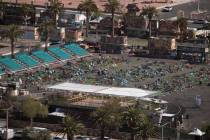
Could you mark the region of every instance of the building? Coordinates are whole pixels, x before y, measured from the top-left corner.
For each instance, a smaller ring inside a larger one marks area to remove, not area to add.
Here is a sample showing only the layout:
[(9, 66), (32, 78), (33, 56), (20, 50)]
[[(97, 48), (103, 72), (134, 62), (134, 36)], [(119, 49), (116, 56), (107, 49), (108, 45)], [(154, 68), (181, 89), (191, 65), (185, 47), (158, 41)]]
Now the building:
[[(110, 16), (106, 16), (108, 17), (103, 18), (98, 25), (98, 30), (99, 32), (103, 31), (107, 33), (110, 32), (111, 34), (112, 26), (112, 18)], [(119, 17), (115, 16), (114, 23), (115, 33), (119, 32), (119, 30), (121, 30), (122, 25), (123, 27), (122, 21)]]
[(158, 35), (159, 35), (173, 36), (176, 37), (178, 35), (179, 31), (179, 29), (177, 21), (165, 20), (160, 20), (158, 24), (159, 24), (158, 29)]
[(116, 36), (112, 37), (109, 35), (103, 35), (105, 36), (101, 36), (100, 44), (101, 46), (101, 51), (107, 53), (111, 53), (120, 54), (123, 49), (128, 45), (127, 38), (127, 36)]
[(77, 41), (75, 42), (79, 41), (83, 41), (84, 39), (84, 35), (81, 29), (78, 29), (74, 28), (76, 29), (70, 28), (65, 28), (65, 40), (64, 38), (65, 42), (73, 41)]
[(210, 12), (206, 11), (204, 12), (193, 11), (190, 13), (190, 17), (191, 19), (202, 20), (210, 20)]
[(203, 20), (189, 20), (188, 23), (187, 28), (189, 35), (193, 36), (195, 39), (198, 35), (199, 36), (207, 37), (208, 35), (209, 33), (210, 35), (210, 29), (208, 23), (204, 23), (207, 21)]
[[(82, 26), (86, 21), (87, 20), (85, 15), (80, 13), (70, 13), (72, 14), (66, 13), (65, 12), (63, 13), (59, 16), (58, 21), (60, 26)], [(77, 25), (74, 25), (75, 24)]]
[(153, 37), (149, 39), (148, 45), (149, 55), (153, 57), (157, 57), (160, 58), (168, 56), (170, 53), (176, 50), (176, 43), (175, 38), (167, 37), (169, 38), (165, 37)]
[(8, 4), (6, 2), (3, 9), (1, 9), (0, 24), (2, 24), (6, 25), (10, 24), (27, 25), (25, 24), (30, 25), (34, 25), (35, 23), (35, 17), (36, 11), (34, 6), (32, 6), (30, 7), (30, 11), (29, 11), (26, 16), (26, 12), (25, 14), (21, 5), (12, 4)]
[(143, 38), (148, 36), (147, 24), (148, 24), (147, 20), (144, 19), (146, 18), (139, 16), (132, 16), (126, 15), (124, 18), (125, 25), (126, 27), (125, 32), (127, 36), (132, 37), (139, 37)]
[(178, 43), (177, 41), (177, 58), (179, 59), (183, 59), (187, 60), (191, 63), (205, 63), (207, 61), (207, 57), (209, 52), (209, 44), (208, 46), (209, 41), (204, 39), (199, 39), (195, 40), (188, 40), (188, 42)]

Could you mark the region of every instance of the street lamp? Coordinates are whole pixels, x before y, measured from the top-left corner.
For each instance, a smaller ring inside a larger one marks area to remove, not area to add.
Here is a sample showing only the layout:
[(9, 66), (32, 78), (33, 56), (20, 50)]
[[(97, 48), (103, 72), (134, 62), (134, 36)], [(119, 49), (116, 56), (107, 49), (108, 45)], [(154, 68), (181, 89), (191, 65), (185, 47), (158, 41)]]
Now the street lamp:
[(8, 140), (8, 124), (9, 114), (9, 110), (13, 108), (12, 107), (11, 105), (9, 108), (4, 109), (0, 109), (0, 110), (5, 111), (6, 111), (6, 140)]
[(199, 14), (200, 12), (200, 0), (197, 0), (197, 10)]
[(164, 140), (164, 128), (163, 130), (164, 126), (165, 126), (169, 124), (169, 122), (166, 123), (162, 125), (160, 125), (161, 129), (161, 140)]

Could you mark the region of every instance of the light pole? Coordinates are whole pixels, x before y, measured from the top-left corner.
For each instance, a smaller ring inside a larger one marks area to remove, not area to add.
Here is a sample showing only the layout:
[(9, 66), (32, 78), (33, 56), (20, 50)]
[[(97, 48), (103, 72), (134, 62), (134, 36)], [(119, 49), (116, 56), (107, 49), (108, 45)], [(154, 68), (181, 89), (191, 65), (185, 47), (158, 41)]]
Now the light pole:
[(0, 109), (0, 110), (5, 111), (6, 111), (6, 140), (8, 140), (8, 124), (9, 114), (9, 110), (12, 109), (12, 105), (11, 107), (4, 109)]
[(168, 125), (170, 123), (168, 122), (162, 125), (160, 125), (161, 129), (161, 140), (164, 140), (164, 126)]
[(199, 14), (200, 12), (200, 0), (197, 0), (197, 10)]

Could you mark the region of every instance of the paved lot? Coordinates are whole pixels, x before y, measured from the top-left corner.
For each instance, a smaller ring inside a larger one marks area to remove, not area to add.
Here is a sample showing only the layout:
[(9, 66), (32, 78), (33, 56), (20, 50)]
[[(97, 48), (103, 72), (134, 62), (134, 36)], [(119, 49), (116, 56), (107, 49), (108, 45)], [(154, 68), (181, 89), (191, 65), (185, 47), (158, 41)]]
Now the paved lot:
[[(196, 2), (191, 2), (183, 4), (175, 6), (174, 6), (172, 11), (170, 12), (164, 12), (166, 13), (161, 12), (159, 16), (160, 19), (175, 17), (176, 16), (178, 11), (181, 10), (185, 12), (185, 16), (189, 17), (191, 12), (193, 11), (197, 11), (197, 8), (198, 6)], [(210, 0), (200, 0), (200, 10), (203, 11), (210, 11)]]
[[(164, 99), (172, 103), (177, 105), (181, 105), (186, 109), (186, 113), (184, 114), (189, 114), (189, 120), (187, 120), (185, 119), (184, 123), (185, 129), (190, 130), (191, 130), (196, 127), (200, 128), (204, 125), (208, 123), (209, 125), (210, 121), (209, 117), (210, 115), (210, 86), (196, 86), (198, 87), (194, 87), (191, 89), (185, 89), (182, 94), (174, 94), (163, 97), (163, 99)], [(200, 94), (203, 100), (202, 104), (200, 107), (196, 107), (195, 102), (195, 96)]]

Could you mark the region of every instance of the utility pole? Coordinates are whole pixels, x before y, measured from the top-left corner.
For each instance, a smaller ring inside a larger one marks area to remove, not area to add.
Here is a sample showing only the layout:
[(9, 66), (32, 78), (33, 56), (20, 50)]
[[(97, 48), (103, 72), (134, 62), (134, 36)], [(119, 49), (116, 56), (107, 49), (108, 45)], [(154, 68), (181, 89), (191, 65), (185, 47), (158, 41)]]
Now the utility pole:
[(5, 111), (6, 111), (6, 140), (8, 140), (8, 127), (9, 115), (9, 111), (12, 107), (12, 106), (6, 109), (0, 109), (0, 110)]
[(164, 140), (164, 127), (168, 124), (170, 123), (168, 122), (162, 125), (161, 126), (161, 140)]
[(200, 0), (197, 0), (197, 12), (200, 13)]
[(180, 140), (180, 134), (181, 126), (180, 121), (177, 121), (176, 132), (177, 130), (177, 136), (176, 140)]
[(9, 109), (6, 109), (6, 140), (8, 140), (8, 119), (9, 113)]

